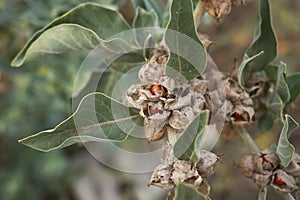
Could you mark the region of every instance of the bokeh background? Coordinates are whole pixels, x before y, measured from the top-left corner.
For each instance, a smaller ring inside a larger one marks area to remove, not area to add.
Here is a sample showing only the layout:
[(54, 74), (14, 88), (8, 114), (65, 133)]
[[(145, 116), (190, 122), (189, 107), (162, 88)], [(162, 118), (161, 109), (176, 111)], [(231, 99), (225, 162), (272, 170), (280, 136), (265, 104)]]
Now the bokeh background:
[[(10, 62), (32, 34), (47, 24), (52, 20), (78, 4), (87, 1), (74, 0), (0, 0), (0, 199), (7, 200), (92, 200), (101, 199), (148, 200), (163, 199), (166, 193), (159, 189), (146, 186), (151, 174), (127, 174), (109, 168), (96, 161), (85, 149), (82, 145), (74, 145), (70, 147), (48, 153), (41, 153), (21, 145), (17, 141), (22, 138), (42, 130), (52, 128), (71, 113), (71, 94), (75, 75), (82, 61), (88, 52), (78, 53), (47, 57), (42, 60), (29, 62), (20, 68), (10, 68)], [(210, 36), (214, 43), (209, 50), (217, 65), (222, 71), (227, 71), (241, 61), (244, 52), (252, 39), (257, 12), (258, 0), (249, 0), (247, 4), (233, 10), (231, 14), (218, 22), (206, 16), (198, 31)], [(214, 150), (215, 153), (224, 155), (223, 163), (217, 167), (216, 174), (209, 179), (212, 189), (212, 199), (219, 200), (239, 199), (248, 200), (256, 199), (257, 187), (249, 180), (243, 177), (233, 163), (243, 154), (248, 152), (239, 139), (221, 139)], [(272, 6), (273, 22), (278, 40), (279, 55), (275, 62), (284, 61), (288, 66), (288, 73), (300, 72), (300, 26), (299, 19), (300, 1), (289, 0), (285, 1), (270, 0)], [(96, 2), (119, 9), (127, 21), (131, 23), (134, 16), (133, 7), (129, 0), (93, 0)], [(261, 148), (265, 148), (277, 140), (280, 130), (280, 125), (276, 125), (271, 131), (261, 134), (254, 129), (250, 131)], [(286, 110), (300, 122), (300, 106), (299, 100)], [(298, 130), (290, 139), (300, 152), (300, 131)], [(168, 1), (162, 0), (157, 2), (162, 12), (167, 11)], [(270, 191), (270, 199), (282, 199)]]

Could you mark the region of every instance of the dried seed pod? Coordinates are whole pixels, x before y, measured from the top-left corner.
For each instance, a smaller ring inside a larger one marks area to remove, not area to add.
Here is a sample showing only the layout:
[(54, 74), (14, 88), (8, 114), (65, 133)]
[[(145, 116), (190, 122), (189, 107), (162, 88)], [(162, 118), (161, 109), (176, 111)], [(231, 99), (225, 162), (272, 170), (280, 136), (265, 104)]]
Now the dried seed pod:
[(191, 162), (182, 160), (175, 160), (173, 164), (173, 171), (171, 177), (172, 180), (176, 185), (180, 182), (182, 182), (188, 179), (193, 178), (198, 178), (199, 176), (199, 175), (196, 168), (195, 168)]
[(183, 130), (193, 119), (195, 115), (192, 108), (190, 107), (185, 107), (181, 109), (180, 108), (180, 112), (179, 110), (174, 110), (171, 115), (168, 121), (168, 124), (172, 127), (177, 130)]
[(264, 174), (256, 173), (255, 172), (252, 176), (253, 181), (259, 186), (263, 187), (269, 184), (271, 180), (272, 173), (270, 172), (265, 172)]
[[(167, 111), (162, 108), (163, 104), (162, 102), (152, 103), (154, 102), (149, 102), (148, 105), (148, 115), (149, 117), (144, 118), (144, 130), (146, 138), (150, 141), (155, 141), (159, 140), (163, 137), (166, 132), (166, 128), (165, 125), (167, 124), (167, 120), (171, 112)], [(144, 115), (146, 114), (142, 114), (142, 116)]]
[(185, 84), (178, 88), (174, 88), (174, 89), (172, 92), (173, 95), (175, 95), (175, 97), (174, 101), (166, 101), (164, 107), (165, 109), (170, 110), (178, 110), (186, 106), (191, 106), (192, 104), (192, 97), (194, 96), (194, 92), (191, 87), (186, 84)]
[(163, 189), (170, 189), (174, 187), (175, 185), (173, 181), (171, 179), (172, 170), (172, 166), (163, 164), (159, 164), (154, 170), (152, 174), (151, 179), (149, 185), (153, 185), (159, 187)]
[(240, 98), (240, 94), (242, 91), (238, 85), (238, 83), (232, 79), (231, 78), (227, 78), (224, 80), (223, 81), (226, 97), (226, 99), (228, 99), (232, 101), (233, 102), (235, 102), (239, 100)]
[(236, 104), (234, 108), (231, 114), (230, 113), (232, 125), (233, 124), (237, 126), (242, 126), (250, 124), (252, 122), (255, 112), (253, 108), (253, 107), (241, 105), (242, 104)]
[(272, 176), (272, 180), (270, 184), (273, 188), (275, 190), (282, 193), (289, 193), (295, 190), (300, 188), (296, 185), (295, 179), (293, 176), (288, 174), (284, 171), (280, 169), (278, 169), (274, 171)]
[(165, 66), (163, 65), (158, 64), (154, 63), (148, 63), (144, 65), (139, 71), (138, 78), (139, 76), (140, 81), (144, 84), (150, 85), (155, 84), (159, 84), (159, 80), (165, 73)]
[(140, 110), (144, 108), (146, 106), (146, 102), (148, 98), (147, 97), (144, 93), (141, 92), (142, 89), (143, 91), (143, 85), (139, 84), (135, 84), (130, 87), (129, 88), (126, 93), (126, 100), (129, 107), (131, 107), (136, 108)]
[(207, 80), (202, 80), (198, 78), (195, 78), (191, 80), (190, 83), (190, 84), (194, 91), (203, 95), (207, 92), (208, 87), (207, 86), (208, 82), (207, 84)]
[(205, 5), (205, 9), (209, 14), (217, 19), (219, 19), (224, 16), (230, 13), (231, 11), (231, 0), (201, 0), (203, 1)]
[(275, 169), (279, 165), (280, 161), (277, 155), (269, 149), (266, 149), (253, 155), (253, 158), (255, 169), (257, 172), (262, 173), (269, 172)]
[(292, 159), (292, 160), (286, 168), (282, 167), (282, 171), (283, 170), (288, 173), (294, 176), (295, 177), (299, 177), (300, 175), (300, 155), (298, 153), (294, 153)]
[(199, 174), (203, 177), (207, 177), (214, 173), (215, 168), (217, 163), (220, 159), (218, 156), (211, 152), (205, 150), (201, 150), (200, 155), (200, 159), (198, 163), (197, 164), (197, 169)]
[(201, 112), (201, 110), (203, 110), (204, 109), (206, 105), (206, 101), (204, 96), (201, 94), (197, 92), (196, 93), (195, 91), (194, 96), (192, 99), (192, 109), (195, 115), (196, 114), (197, 114)]
[(208, 196), (210, 194), (211, 188), (206, 179), (203, 179), (202, 183), (197, 187), (197, 190), (202, 193)]
[(249, 178), (252, 178), (253, 175), (255, 170), (253, 159), (253, 156), (251, 155), (244, 155), (239, 161), (236, 165), (237, 165), (237, 166), (244, 175)]

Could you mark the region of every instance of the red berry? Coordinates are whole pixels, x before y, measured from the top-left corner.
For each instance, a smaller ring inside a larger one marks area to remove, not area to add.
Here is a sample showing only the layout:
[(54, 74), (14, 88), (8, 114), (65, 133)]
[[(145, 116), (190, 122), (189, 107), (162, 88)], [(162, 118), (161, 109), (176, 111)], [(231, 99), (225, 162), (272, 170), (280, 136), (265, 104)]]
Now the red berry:
[(159, 94), (157, 93), (162, 93), (163, 91), (163, 89), (161, 85), (152, 85), (150, 89), (151, 94), (154, 95)]
[(282, 186), (286, 184), (276, 173), (274, 181), (278, 186)]

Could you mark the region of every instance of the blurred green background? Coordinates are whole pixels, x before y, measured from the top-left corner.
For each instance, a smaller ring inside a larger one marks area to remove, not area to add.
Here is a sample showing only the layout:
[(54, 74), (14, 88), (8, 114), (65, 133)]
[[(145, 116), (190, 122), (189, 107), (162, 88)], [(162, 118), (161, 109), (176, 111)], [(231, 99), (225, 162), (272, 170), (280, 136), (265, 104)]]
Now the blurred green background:
[[(76, 199), (80, 200), (107, 199), (115, 200), (120, 199), (143, 199), (162, 199), (165, 194), (162, 190), (146, 186), (151, 174), (135, 175), (122, 173), (109, 168), (96, 161), (79, 145), (74, 146), (48, 153), (41, 153), (18, 144), (17, 140), (42, 130), (52, 128), (71, 113), (71, 94), (75, 75), (87, 52), (47, 57), (41, 60), (28, 63), (20, 68), (10, 68), (10, 62), (32, 34), (51, 21), (84, 0), (0, 0), (0, 153), (0, 200), (48, 200), (57, 199), (62, 200)], [(207, 17), (198, 30), (204, 33), (208, 34), (215, 43), (209, 50), (219, 68), (225, 71), (235, 63), (235, 59), (240, 61), (244, 52), (251, 41), (256, 17), (257, 1), (250, 1), (246, 5), (233, 9), (232, 14), (219, 22)], [(245, 150), (238, 138), (233, 140), (221, 140), (215, 151), (216, 153), (225, 155), (224, 165), (218, 166), (216, 175), (210, 180), (213, 199), (256, 199), (256, 186), (248, 180), (244, 178), (232, 164), (233, 160), (237, 160)], [(279, 42), (279, 56), (275, 63), (282, 60), (288, 64), (288, 73), (300, 71), (300, 31), (299, 16), (300, 2), (292, 0), (286, 1), (278, 1), (272, 0), (273, 22)], [(126, 20), (130, 23), (135, 15), (129, 0), (93, 0), (96, 2), (111, 6), (120, 10)], [(279, 132), (279, 125), (264, 135), (254, 133), (260, 146), (264, 148), (277, 139)], [(300, 121), (299, 99), (288, 111), (295, 116), (296, 120)], [(299, 131), (291, 139), (293, 144), (300, 150), (300, 139)], [(158, 1), (158, 5), (167, 5), (167, 1)], [(241, 153), (235, 154), (237, 148), (241, 149)], [(281, 199), (275, 195), (270, 199)], [(239, 189), (239, 194), (235, 193)]]

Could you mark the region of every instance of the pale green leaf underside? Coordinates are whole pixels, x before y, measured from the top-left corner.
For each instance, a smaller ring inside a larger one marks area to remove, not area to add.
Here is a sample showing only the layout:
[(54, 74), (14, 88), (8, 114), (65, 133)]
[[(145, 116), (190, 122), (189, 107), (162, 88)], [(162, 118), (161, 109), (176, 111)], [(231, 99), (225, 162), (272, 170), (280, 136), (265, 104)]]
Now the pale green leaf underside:
[(154, 10), (149, 11), (149, 12), (139, 7), (138, 6), (136, 13), (136, 15), (133, 22), (133, 26), (136, 30), (135, 31), (137, 41), (140, 46), (140, 47), (144, 47), (145, 41), (151, 34), (153, 38), (156, 42), (160, 42), (157, 40), (161, 40), (161, 29), (158, 29), (159, 25), (158, 24), (158, 19), (157, 15)]
[[(124, 105), (101, 93), (92, 93), (83, 98), (77, 110), (68, 118), (53, 129), (41, 132), (20, 140), (19, 142), (34, 149), (46, 152), (71, 145), (78, 142), (85, 142), (94, 141), (101, 142), (105, 141), (118, 142), (124, 141), (136, 127), (136, 123), (131, 120), (141, 120), (136, 110), (130, 109)], [(117, 115), (113, 114), (112, 110), (118, 111)]]
[(249, 63), (256, 59), (260, 56), (264, 54), (264, 52), (262, 51), (257, 54), (251, 57), (247, 57), (249, 56), (247, 55), (244, 56), (244, 60), (242, 62), (239, 67), (238, 74), (238, 82), (241, 87), (244, 87), (245, 83), (245, 82), (251, 75), (251, 73), (250, 68), (247, 67), (248, 63)]
[(283, 128), (280, 135), (278, 144), (277, 146), (276, 153), (280, 159), (280, 163), (283, 167), (287, 167), (290, 162), (295, 151), (295, 149), (288, 139), (292, 133), (299, 125), (290, 115), (285, 115), (285, 120)]
[(183, 132), (176, 142), (174, 146), (174, 155), (178, 158), (184, 160), (190, 160), (194, 163), (196, 163), (199, 161), (199, 157), (201, 148), (200, 145), (203, 132), (205, 127), (208, 123), (209, 116), (209, 112), (210, 111), (206, 110), (198, 114)]
[(126, 30), (128, 30), (131, 28), (129, 26), (120, 14), (115, 10), (93, 3), (83, 3), (61, 16), (57, 18), (45, 27), (34, 34), (19, 53), (14, 59), (11, 64), (13, 66), (19, 67), (27, 60), (25, 56), (27, 51), (34, 42), (47, 30), (55, 26), (66, 23), (76, 24), (80, 26), (84, 27), (93, 31), (102, 39), (107, 39), (112, 36)]
[(175, 200), (209, 200), (211, 199), (198, 191), (191, 185), (181, 182), (176, 186), (175, 193)]
[(170, 52), (170, 57), (168, 63), (167, 74), (172, 74), (170, 70), (171, 67), (181, 74), (188, 80), (190, 80), (200, 75), (204, 71), (206, 64), (206, 51), (198, 37), (194, 24), (193, 11), (193, 5), (191, 0), (173, 0), (170, 11), (170, 20), (167, 26), (165, 34), (165, 41)]
[(289, 101), (290, 97), (289, 89), (288, 85), (286, 81), (285, 75), (286, 69), (286, 64), (282, 62), (281, 62), (278, 69), (277, 74), (277, 81), (275, 87), (275, 93), (277, 93), (280, 97), (284, 105)]
[(247, 65), (247, 69), (249, 66), (251, 72), (263, 71), (267, 64), (271, 62), (277, 55), (277, 41), (272, 26), (270, 8), (269, 4), (269, 0), (260, 0), (260, 5), (258, 14), (257, 19), (257, 23), (253, 41), (246, 53), (249, 57), (251, 57), (257, 54), (263, 50), (264, 54)]
[(45, 55), (46, 54), (59, 54), (70, 51), (77, 51), (81, 50), (92, 49), (96, 47), (100, 43), (101, 39), (92, 31), (76, 24), (61, 24), (47, 30), (36, 40), (32, 44), (27, 50), (24, 56), (24, 60), (32, 60)]

